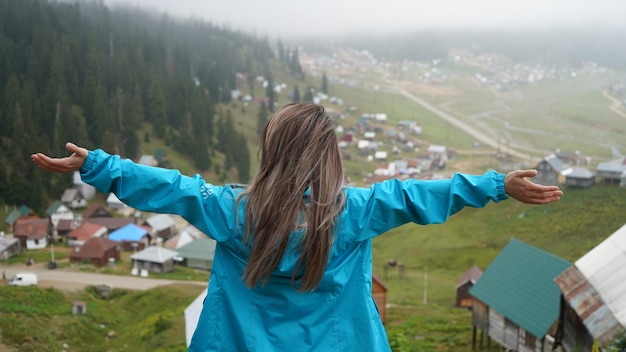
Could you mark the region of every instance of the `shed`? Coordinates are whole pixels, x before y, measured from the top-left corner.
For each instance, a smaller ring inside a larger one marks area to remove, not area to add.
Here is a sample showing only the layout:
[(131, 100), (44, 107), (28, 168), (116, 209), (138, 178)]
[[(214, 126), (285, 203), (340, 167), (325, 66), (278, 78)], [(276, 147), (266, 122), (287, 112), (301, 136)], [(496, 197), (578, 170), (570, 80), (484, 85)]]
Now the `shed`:
[(142, 227), (136, 225), (131, 223), (116, 230), (110, 233), (108, 237), (109, 239), (120, 243), (122, 250), (130, 251), (141, 250), (150, 245), (150, 237), (149, 232), (146, 228)]
[(603, 182), (613, 184), (620, 184), (623, 175), (626, 174), (626, 157), (622, 157), (606, 162), (599, 163), (596, 168), (596, 174)]
[(183, 258), (182, 264), (186, 266), (200, 269), (209, 270), (211, 269), (216, 247), (216, 241), (209, 238), (199, 238), (201, 239), (196, 239), (176, 249), (177, 257)]
[(566, 271), (557, 277), (555, 281), (563, 295), (563, 300), (561, 308), (563, 319), (560, 343), (569, 350), (578, 347), (590, 351), (592, 342), (597, 339), (601, 347), (606, 346), (613, 342), (616, 337), (626, 332), (626, 275), (626, 225), (624, 225), (579, 259)]
[(474, 327), (474, 337), (472, 343), (475, 347), (476, 328), (481, 329), (481, 342), (483, 332), (487, 332), (488, 336), (504, 348), (519, 351), (543, 351), (550, 343), (555, 334), (559, 315), (560, 291), (553, 280), (571, 264), (555, 255), (527, 244), (519, 240), (512, 238), (484, 272), (480, 279), (469, 291), (475, 300), (472, 309), (472, 323)]
[(458, 307), (471, 309), (472, 307), (473, 297), (469, 293), (470, 288), (474, 286), (483, 273), (481, 269), (474, 265), (463, 273), (460, 277), (455, 288), (456, 290), (456, 306)]
[(99, 267), (105, 266), (111, 258), (115, 259), (116, 261), (120, 259), (120, 255), (119, 244), (116, 242), (105, 238), (93, 237), (89, 239), (81, 246), (74, 247), (69, 255), (70, 262), (77, 262), (88, 261)]
[(595, 174), (587, 168), (577, 166), (566, 170), (562, 173), (565, 177), (565, 184), (570, 187), (583, 188), (587, 188), (592, 187), (595, 183)]
[(14, 237), (4, 236), (0, 236), (0, 262), (8, 259), (19, 253), (21, 248), (19, 240)]
[(156, 273), (163, 273), (172, 271), (174, 268), (174, 257), (177, 256), (177, 252), (172, 250), (157, 246), (150, 246), (141, 251), (131, 255), (132, 267), (141, 270), (145, 270)]

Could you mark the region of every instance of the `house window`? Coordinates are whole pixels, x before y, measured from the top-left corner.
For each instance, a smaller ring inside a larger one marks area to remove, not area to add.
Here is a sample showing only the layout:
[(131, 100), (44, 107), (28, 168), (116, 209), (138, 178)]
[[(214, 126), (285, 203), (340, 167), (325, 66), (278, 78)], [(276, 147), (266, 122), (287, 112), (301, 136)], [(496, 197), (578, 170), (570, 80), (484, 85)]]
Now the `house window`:
[(35, 239), (34, 242), (35, 245), (39, 245), (39, 240), (37, 239)]

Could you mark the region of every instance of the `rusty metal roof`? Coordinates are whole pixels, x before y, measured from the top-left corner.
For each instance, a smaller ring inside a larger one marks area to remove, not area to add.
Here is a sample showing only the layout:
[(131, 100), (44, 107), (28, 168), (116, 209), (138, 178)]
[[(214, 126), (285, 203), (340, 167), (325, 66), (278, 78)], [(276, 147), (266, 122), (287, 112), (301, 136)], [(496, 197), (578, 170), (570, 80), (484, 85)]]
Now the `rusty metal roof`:
[[(626, 276), (626, 225), (624, 225), (582, 257), (575, 262), (576, 268), (588, 283), (596, 291), (601, 300), (622, 328), (626, 326), (626, 280), (623, 280)], [(599, 333), (612, 327), (606, 320), (591, 322), (595, 324), (602, 324), (602, 326), (587, 326), (588, 330), (593, 330)], [(574, 305), (589, 304), (585, 301), (580, 301), (581, 297), (573, 296), (570, 304), (575, 309)], [(589, 309), (603, 309), (599, 303), (595, 303)], [(564, 288), (577, 284), (576, 282), (571, 282)]]

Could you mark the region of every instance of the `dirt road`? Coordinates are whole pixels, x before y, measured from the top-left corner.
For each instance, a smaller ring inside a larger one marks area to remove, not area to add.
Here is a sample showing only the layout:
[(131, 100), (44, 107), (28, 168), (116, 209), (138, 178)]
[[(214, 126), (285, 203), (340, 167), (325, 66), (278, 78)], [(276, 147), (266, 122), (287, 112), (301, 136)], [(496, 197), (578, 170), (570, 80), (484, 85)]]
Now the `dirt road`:
[(33, 266), (15, 265), (4, 266), (0, 269), (5, 273), (7, 280), (19, 272), (29, 272), (37, 274), (39, 283), (38, 287), (52, 287), (66, 291), (71, 290), (81, 290), (90, 285), (107, 284), (117, 288), (133, 290), (146, 290), (161, 286), (184, 282), (186, 284), (194, 284), (203, 286), (207, 286), (208, 283), (204, 281), (191, 281), (169, 280), (146, 277), (112, 275), (84, 272), (66, 269), (55, 269), (51, 270), (39, 265)]

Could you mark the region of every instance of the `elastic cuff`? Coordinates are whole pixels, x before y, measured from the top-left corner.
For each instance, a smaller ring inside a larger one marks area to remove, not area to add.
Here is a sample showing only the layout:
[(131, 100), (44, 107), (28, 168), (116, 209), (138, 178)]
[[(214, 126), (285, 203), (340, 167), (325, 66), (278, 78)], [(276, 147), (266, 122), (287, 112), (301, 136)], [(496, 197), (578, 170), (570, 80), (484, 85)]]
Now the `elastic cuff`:
[(496, 201), (498, 201), (505, 200), (509, 198), (508, 194), (506, 194), (504, 179), (506, 174), (496, 173), (496, 179), (495, 177), (497, 194)]
[(85, 174), (91, 170), (95, 161), (94, 158), (95, 160), (94, 152), (89, 150), (88, 155), (80, 169), (80, 173), (81, 175)]

